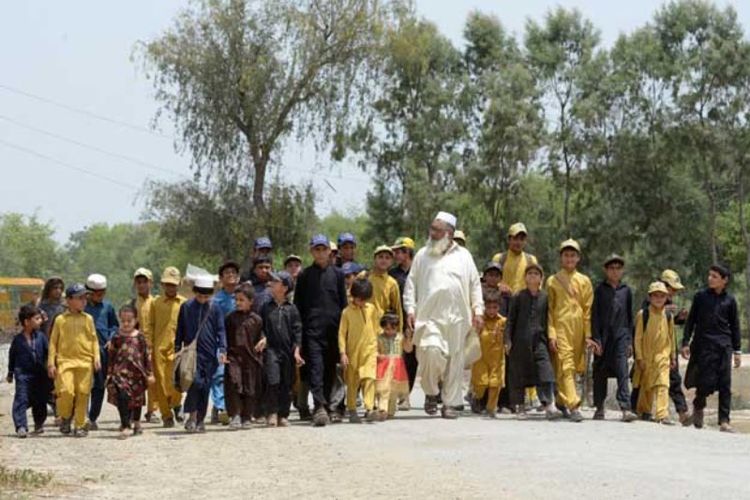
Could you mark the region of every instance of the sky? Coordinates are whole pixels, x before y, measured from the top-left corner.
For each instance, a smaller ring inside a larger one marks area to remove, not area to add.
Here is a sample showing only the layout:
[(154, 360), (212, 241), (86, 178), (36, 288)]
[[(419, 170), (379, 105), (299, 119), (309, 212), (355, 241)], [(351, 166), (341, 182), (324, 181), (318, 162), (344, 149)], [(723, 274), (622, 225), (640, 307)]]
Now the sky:
[[(157, 37), (188, 2), (169, 0), (132, 0), (128, 2), (106, 2), (90, 0), (53, 1), (28, 0), (4, 3), (0, 7), (0, 157), (0, 213), (17, 212), (36, 215), (56, 228), (55, 239), (64, 243), (70, 234), (96, 222), (118, 223), (141, 220), (144, 207), (143, 185), (149, 180), (176, 181), (191, 177), (189, 154), (176, 153), (172, 127), (167, 119), (160, 120), (155, 131), (151, 126), (158, 107), (143, 68), (132, 58), (137, 43)], [(557, 6), (576, 7), (599, 28), (605, 45), (649, 21), (662, 2), (646, 0), (622, 2), (601, 1), (477, 0), (417, 0), (418, 14), (435, 24), (459, 46), (466, 16), (473, 10), (494, 14), (510, 32), (522, 35), (527, 18), (541, 21), (548, 10)], [(317, 154), (312, 147), (288, 142), (279, 167), (292, 174), (292, 181), (314, 183), (320, 216), (334, 210), (363, 210), (370, 178), (351, 164), (333, 164), (325, 154)], [(738, 12), (741, 23), (750, 31), (750, 2), (718, 1), (718, 6), (732, 5)]]

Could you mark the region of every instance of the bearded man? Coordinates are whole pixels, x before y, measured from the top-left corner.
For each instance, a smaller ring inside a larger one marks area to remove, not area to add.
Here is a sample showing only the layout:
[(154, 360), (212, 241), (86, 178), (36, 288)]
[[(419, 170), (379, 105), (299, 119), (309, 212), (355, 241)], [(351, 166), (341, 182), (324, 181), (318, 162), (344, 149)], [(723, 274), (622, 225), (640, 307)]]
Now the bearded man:
[(457, 221), (454, 215), (440, 211), (430, 225), (428, 242), (415, 256), (404, 290), (404, 303), (407, 313), (407, 322), (414, 332), (414, 344), (419, 365), (418, 372), (426, 396), (424, 408), (428, 415), (437, 414), (439, 397), (442, 396), (443, 406), (441, 412), (443, 418), (453, 419), (458, 417), (457, 407), (462, 406), (462, 387), (464, 368), (464, 348), (467, 336), (472, 327), (480, 331), (483, 324), (484, 305), (479, 274), (469, 251), (454, 242), (453, 238)]

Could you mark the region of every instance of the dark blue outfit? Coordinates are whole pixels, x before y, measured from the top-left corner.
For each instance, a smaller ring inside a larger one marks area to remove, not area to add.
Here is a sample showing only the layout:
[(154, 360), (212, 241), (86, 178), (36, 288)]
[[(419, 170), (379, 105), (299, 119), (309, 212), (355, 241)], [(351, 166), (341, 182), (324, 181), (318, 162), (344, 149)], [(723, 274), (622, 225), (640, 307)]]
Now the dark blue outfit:
[(83, 311), (92, 316), (97, 334), (99, 345), (101, 364), (101, 369), (94, 373), (93, 388), (92, 386), (88, 419), (92, 422), (96, 422), (101, 412), (102, 406), (104, 399), (106, 386), (107, 362), (107, 350), (106, 345), (113, 336), (118, 332), (119, 324), (115, 310), (112, 304), (107, 300), (103, 300), (101, 303), (95, 304), (89, 301)]
[(295, 374), (294, 349), (302, 344), (302, 325), (299, 313), (295, 305), (286, 301), (280, 305), (274, 300), (265, 304), (262, 313), (262, 321), (264, 334), (267, 340), (265, 352), (264, 368), (268, 384), (268, 413), (277, 414), (281, 418), (288, 418), (291, 400), (290, 396)]
[(15, 393), (12, 411), (16, 431), (20, 428), (28, 429), (26, 410), (31, 406), (35, 427), (41, 427), (46, 419), (47, 414), (46, 405), (51, 388), (51, 382), (47, 375), (47, 367), (48, 341), (46, 336), (42, 331), (38, 330), (32, 333), (31, 342), (27, 342), (23, 333), (16, 334), (10, 347), (9, 356), (8, 375), (12, 374), (15, 381)]
[[(219, 411), (224, 411), (226, 407), (225, 401), (224, 386), (225, 368), (223, 364), (218, 366), (213, 378), (211, 390), (211, 399), (214, 408)], [(235, 298), (233, 293), (229, 293), (222, 289), (217, 292), (212, 298), (213, 302), (219, 306), (225, 318), (228, 315), (235, 310), (236, 304)]]
[(252, 311), (259, 315), (261, 315), (264, 306), (268, 303), (273, 301), (267, 286), (268, 282), (260, 281), (256, 274), (253, 273), (250, 280), (255, 292), (255, 296), (253, 302)]
[(219, 364), (217, 354), (225, 354), (227, 348), (224, 316), (221, 308), (211, 301), (201, 305), (194, 297), (181, 305), (177, 323), (175, 346), (176, 353), (184, 346), (188, 345), (198, 336), (196, 352), (197, 356), (196, 370), (193, 382), (187, 393), (184, 405), (184, 411), (188, 413), (197, 412), (197, 423), (202, 423), (207, 412), (209, 395), (213, 377)]

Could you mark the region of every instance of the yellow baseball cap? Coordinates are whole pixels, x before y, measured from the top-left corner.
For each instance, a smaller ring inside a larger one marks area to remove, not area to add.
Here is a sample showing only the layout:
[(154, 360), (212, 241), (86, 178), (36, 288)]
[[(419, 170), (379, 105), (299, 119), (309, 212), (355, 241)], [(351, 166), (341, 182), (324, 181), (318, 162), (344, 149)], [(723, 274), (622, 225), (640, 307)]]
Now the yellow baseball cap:
[(667, 269), (660, 275), (660, 280), (675, 290), (682, 290), (685, 288), (682, 284), (678, 273), (671, 269)]
[(572, 249), (576, 250), (579, 254), (581, 253), (581, 249), (579, 244), (576, 240), (572, 239), (569, 239), (564, 241), (560, 244), (559, 251), (561, 253), (567, 249)]
[(456, 240), (463, 241), (465, 244), (466, 240), (466, 237), (463, 231), (459, 230), (456, 230), (454, 233), (453, 239)]
[(142, 267), (137, 269), (134, 273), (133, 277), (134, 279), (140, 276), (142, 276), (146, 278), (150, 281), (154, 280), (153, 279), (153, 275), (152, 273), (149, 269)]
[(393, 251), (391, 247), (387, 245), (381, 245), (377, 247), (373, 253), (374, 257), (381, 253), (386, 252), (393, 256)]
[(181, 275), (179, 270), (175, 267), (170, 266), (164, 269), (161, 278), (161, 283), (165, 284), (180, 285), (181, 279)]
[(528, 234), (528, 232), (525, 225), (521, 222), (517, 222), (510, 226), (508, 232), (508, 236), (513, 237), (521, 233), (526, 234)]
[(668, 294), (668, 291), (666, 285), (661, 281), (657, 281), (650, 284), (648, 290), (648, 294), (650, 295), (654, 293), (661, 293)]
[(395, 242), (393, 246), (391, 247), (393, 250), (403, 248), (411, 249), (415, 249), (416, 245), (413, 239), (408, 237), (399, 237)]

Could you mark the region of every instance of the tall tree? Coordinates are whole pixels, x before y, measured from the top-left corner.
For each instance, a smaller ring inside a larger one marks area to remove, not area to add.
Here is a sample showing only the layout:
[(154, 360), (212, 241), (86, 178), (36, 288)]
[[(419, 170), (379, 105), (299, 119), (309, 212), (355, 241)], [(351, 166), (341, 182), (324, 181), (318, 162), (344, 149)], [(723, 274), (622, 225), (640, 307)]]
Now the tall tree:
[(354, 100), (367, 95), (369, 62), (387, 21), (390, 3), (373, 0), (280, 0), (259, 2), (250, 0), (200, 0), (180, 14), (171, 28), (159, 37), (143, 44), (142, 56), (162, 107), (160, 111), (170, 115), (180, 134), (178, 146), (191, 152), (196, 175), (221, 173), (227, 178), (239, 173), (252, 180), (252, 199), (258, 214), (265, 215), (264, 189), (270, 163), (276, 159), (286, 139), (294, 132), (299, 140), (313, 137), (321, 148), (337, 140), (350, 117)]

